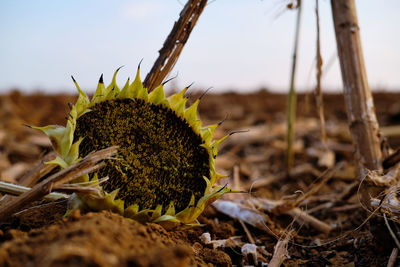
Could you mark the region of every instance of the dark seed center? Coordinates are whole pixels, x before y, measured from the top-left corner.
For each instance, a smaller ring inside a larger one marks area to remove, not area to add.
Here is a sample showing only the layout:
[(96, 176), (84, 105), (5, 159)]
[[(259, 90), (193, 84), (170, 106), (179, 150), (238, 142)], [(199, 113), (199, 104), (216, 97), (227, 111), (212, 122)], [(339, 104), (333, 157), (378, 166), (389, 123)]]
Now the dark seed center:
[(178, 117), (175, 112), (163, 106), (151, 104), (139, 99), (114, 99), (99, 103), (90, 108), (92, 111), (83, 115), (78, 119), (74, 136), (74, 140), (85, 137), (80, 146), (80, 156), (82, 157), (93, 151), (116, 145), (120, 147), (118, 160), (108, 160), (106, 164), (98, 173), (100, 177), (108, 176), (109, 180), (102, 184), (104, 189), (109, 192), (119, 188), (118, 198), (125, 200), (125, 207), (134, 204), (138, 204), (140, 209), (154, 209), (157, 205), (162, 204), (164, 213), (172, 200), (175, 205), (176, 212), (181, 211), (187, 207), (193, 194), (196, 202), (203, 196), (206, 186), (203, 176), (210, 177), (209, 155), (206, 149), (200, 146), (203, 142), (200, 136), (194, 132), (187, 122)]

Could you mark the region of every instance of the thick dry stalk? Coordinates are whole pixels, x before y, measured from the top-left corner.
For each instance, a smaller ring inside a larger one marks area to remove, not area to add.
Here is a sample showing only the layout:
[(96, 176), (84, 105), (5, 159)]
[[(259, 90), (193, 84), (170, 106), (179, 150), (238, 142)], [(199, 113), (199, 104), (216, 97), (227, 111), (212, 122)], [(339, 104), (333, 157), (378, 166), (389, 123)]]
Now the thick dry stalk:
[(0, 206), (0, 221), (3, 221), (14, 213), (19, 211), (23, 206), (29, 203), (40, 199), (50, 193), (54, 187), (72, 180), (94, 171), (104, 166), (104, 162), (98, 163), (103, 160), (111, 157), (117, 153), (117, 147), (111, 147), (99, 151), (93, 152), (88, 155), (81, 161), (49, 177), (36, 185), (30, 190)]
[(336, 35), (338, 55), (339, 56), (344, 88), (345, 101), (347, 112), (349, 125), (356, 151), (356, 160), (359, 165), (359, 173), (362, 179), (367, 173), (366, 169), (373, 170), (382, 170), (382, 153), (380, 147), (380, 139), (379, 126), (376, 117), (372, 95), (368, 84), (361, 45), (357, 14), (355, 4), (355, 0), (331, 0), (332, 11)]
[(316, 104), (318, 111), (320, 122), (320, 127), (322, 143), (324, 144), (326, 150), (327, 148), (328, 150), (327, 144), (327, 140), (325, 126), (325, 122), (323, 104), (323, 99), (321, 87), (322, 67), (323, 63), (322, 60), (320, 44), (320, 33), (319, 10), (319, 0), (316, 0), (316, 19), (317, 31), (316, 50), (317, 63), (316, 67), (317, 71), (316, 78), (317, 82), (315, 90), (315, 96)]
[(171, 31), (159, 52), (159, 56), (155, 62), (151, 70), (146, 77), (144, 81), (144, 86), (150, 91), (152, 90), (161, 83), (172, 69), (176, 62), (184, 46), (188, 39), (190, 34), (203, 10), (207, 3), (207, 0), (189, 0), (182, 10), (178, 21), (176, 21)]
[(296, 103), (297, 99), (295, 89), (295, 79), (297, 58), (297, 54), (299, 38), (301, 11), (301, 7), (302, 5), (300, 0), (298, 2), (298, 12), (297, 16), (295, 37), (293, 54), (291, 74), (290, 89), (288, 97), (287, 106), (287, 133), (286, 137), (287, 141), (286, 162), (287, 170), (289, 171), (293, 165), (294, 157), (293, 145), (295, 136), (294, 129), (294, 125), (296, 114)]

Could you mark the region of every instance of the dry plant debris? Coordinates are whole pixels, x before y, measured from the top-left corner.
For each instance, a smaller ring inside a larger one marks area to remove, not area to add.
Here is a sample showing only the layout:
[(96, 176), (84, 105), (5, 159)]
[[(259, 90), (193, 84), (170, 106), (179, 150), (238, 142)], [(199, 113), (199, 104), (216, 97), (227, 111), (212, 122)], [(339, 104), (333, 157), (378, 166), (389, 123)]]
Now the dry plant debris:
[[(303, 94), (299, 96), (299, 109), (294, 146), (295, 156), (294, 168), (287, 174), (284, 166), (285, 132), (284, 115), (285, 96), (264, 91), (246, 95), (230, 93), (222, 95), (207, 95), (199, 106), (200, 116), (209, 124), (219, 122), (228, 114), (230, 115), (215, 134), (217, 139), (232, 131), (243, 130), (250, 131), (234, 135), (221, 149), (221, 157), (216, 166), (217, 170), (229, 176), (220, 182), (247, 192), (227, 197), (206, 210), (198, 219), (203, 227), (171, 231), (167, 231), (158, 225), (138, 223), (108, 212), (74, 214), (63, 220), (68, 201), (47, 202), (43, 200), (34, 201), (2, 221), (0, 228), (0, 245), (1, 265), (24, 266), (29, 264), (45, 266), (89, 265), (106, 266), (152, 266), (165, 264), (169, 260), (178, 266), (238, 266), (247, 265), (262, 266), (275, 260), (283, 266), (379, 266), (383, 265), (395, 266), (399, 263), (396, 245), (380, 212), (384, 212), (391, 230), (397, 235), (397, 222), (392, 220), (397, 211), (392, 206), (395, 194), (373, 200), (372, 204), (379, 208), (367, 223), (363, 223), (370, 213), (363, 209), (359, 201), (359, 183), (356, 179), (352, 147), (344, 111), (342, 95), (324, 95), (326, 123), (327, 145), (334, 155), (328, 164), (319, 164), (321, 158), (326, 157), (324, 145), (321, 141), (317, 112), (307, 113)], [(66, 102), (74, 102), (74, 96), (23, 95), (17, 92), (0, 96), (0, 168), (1, 180), (32, 187), (59, 171), (55, 169), (46, 169), (42, 158), (51, 151), (49, 143), (40, 138), (40, 134), (22, 125), (27, 123), (39, 125), (54, 124), (65, 124)], [(379, 93), (374, 96), (380, 125), (391, 126), (398, 124), (400, 115), (400, 94)], [(397, 185), (393, 179), (397, 176), (395, 169), (388, 169), (384, 175), (369, 174), (377, 181), (389, 186), (388, 192), (398, 192)], [(235, 213), (218, 211), (227, 204), (234, 209), (243, 209), (254, 215), (234, 217)], [(394, 134), (387, 139), (392, 147), (400, 147), (399, 135)], [(3, 195), (0, 208), (16, 198)], [(191, 102), (199, 95), (192, 94)]]

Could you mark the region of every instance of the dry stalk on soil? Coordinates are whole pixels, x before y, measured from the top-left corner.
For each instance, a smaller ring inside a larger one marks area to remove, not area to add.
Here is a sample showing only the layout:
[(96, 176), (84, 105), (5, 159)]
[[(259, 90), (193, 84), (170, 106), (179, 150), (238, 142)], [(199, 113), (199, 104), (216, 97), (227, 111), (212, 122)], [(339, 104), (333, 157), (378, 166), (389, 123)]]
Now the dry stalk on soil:
[[(374, 104), (371, 92), (368, 84), (361, 44), (357, 14), (354, 0), (331, 0), (332, 11), (336, 36), (338, 52), (342, 74), (346, 107), (349, 126), (356, 152), (355, 157), (356, 165), (358, 165), (358, 174), (361, 181), (365, 178), (366, 184), (362, 186), (360, 191), (362, 204), (369, 209), (378, 208), (383, 211), (384, 209), (391, 211), (389, 215), (396, 214), (392, 212), (399, 209), (400, 203), (397, 198), (392, 192), (397, 192), (397, 184), (394, 188), (390, 188), (390, 185), (399, 181), (399, 177), (394, 177), (396, 182), (384, 184), (382, 187), (378, 185), (382, 178), (386, 179), (388, 175), (382, 175), (383, 156), (387, 154), (384, 144), (384, 139), (379, 130), (378, 122), (376, 117)], [(400, 243), (387, 222), (386, 213), (382, 213), (390, 234), (398, 247), (400, 247)]]
[[(349, 126), (355, 148), (355, 159), (359, 178), (362, 182), (365, 176), (367, 177), (369, 170), (381, 172), (383, 159), (381, 147), (381, 141), (383, 138), (379, 130), (378, 122), (376, 117), (374, 104), (372, 95), (368, 84), (361, 44), (357, 14), (354, 0), (331, 0), (332, 11), (336, 35), (338, 55), (339, 56), (344, 90), (345, 101)], [(368, 183), (361, 188), (361, 201), (365, 207), (371, 208), (371, 196), (375, 197), (382, 192), (382, 188), (377, 187), (372, 183)]]
[(180, 14), (179, 20), (175, 22), (174, 26), (163, 45), (163, 46), (159, 52), (159, 56), (155, 62), (151, 70), (146, 77), (144, 81), (144, 86), (150, 91), (152, 90), (161, 83), (172, 69), (177, 61), (179, 56), (193, 29), (199, 17), (207, 4), (207, 0), (189, 0), (184, 7)]
[(294, 207), (286, 201), (278, 200), (272, 200), (264, 198), (246, 197), (239, 202), (235, 201), (219, 200), (212, 204), (218, 211), (230, 217), (244, 222), (269, 234), (273, 236), (277, 236), (268, 226), (268, 217), (259, 210), (261, 210), (265, 212), (272, 213), (279, 215), (285, 214), (290, 216), (301, 225), (305, 224), (313, 228), (322, 233), (329, 234), (334, 228), (326, 223), (318, 219), (297, 207)]
[(291, 74), (290, 87), (287, 104), (287, 137), (286, 164), (288, 172), (293, 165), (294, 157), (293, 145), (295, 136), (294, 127), (295, 120), (296, 114), (296, 103), (297, 99), (295, 89), (295, 79), (297, 58), (297, 54), (298, 48), (300, 27), (301, 17), (301, 11), (302, 1), (298, 0), (298, 12), (297, 16), (295, 37), (292, 63)]
[(84, 159), (73, 165), (52, 175), (33, 187), (32, 189), (9, 201), (0, 206), (0, 221), (3, 221), (14, 213), (19, 211), (23, 206), (29, 203), (40, 199), (50, 193), (55, 188), (58, 186), (101, 168), (105, 163), (100, 161), (110, 158), (117, 153), (117, 147), (111, 147), (109, 148), (90, 153)]
[(323, 143), (326, 147), (327, 149), (327, 139), (325, 127), (325, 121), (323, 105), (323, 98), (321, 86), (322, 68), (323, 63), (321, 54), (320, 39), (320, 33), (319, 10), (319, 0), (316, 0), (316, 27), (317, 39), (316, 43), (317, 51), (316, 50), (317, 66), (316, 64), (317, 70), (316, 78), (317, 84), (315, 90), (315, 96), (320, 122), (321, 138)]
[(272, 200), (264, 198), (253, 198), (249, 199), (249, 203), (262, 210), (280, 215), (282, 214), (286, 214), (290, 216), (301, 225), (305, 224), (314, 228), (318, 231), (324, 233), (328, 234), (335, 228), (318, 219), (297, 207), (292, 206), (285, 201), (277, 200)]
[(345, 99), (349, 126), (353, 139), (353, 143), (356, 149), (356, 161), (359, 165), (359, 169), (361, 177), (365, 177), (366, 173), (366, 169), (373, 170), (382, 170), (382, 153), (380, 147), (380, 138), (379, 127), (375, 113), (374, 104), (370, 89), (368, 84), (361, 44), (357, 14), (354, 0), (331, 0), (332, 11), (336, 35), (338, 55), (340, 60)]
[(291, 237), (292, 232), (291, 231), (287, 233), (283, 239), (279, 240), (275, 246), (274, 253), (272, 258), (268, 265), (270, 267), (277, 267), (281, 266), (281, 265), (287, 257), (288, 255), (287, 246), (289, 241)]

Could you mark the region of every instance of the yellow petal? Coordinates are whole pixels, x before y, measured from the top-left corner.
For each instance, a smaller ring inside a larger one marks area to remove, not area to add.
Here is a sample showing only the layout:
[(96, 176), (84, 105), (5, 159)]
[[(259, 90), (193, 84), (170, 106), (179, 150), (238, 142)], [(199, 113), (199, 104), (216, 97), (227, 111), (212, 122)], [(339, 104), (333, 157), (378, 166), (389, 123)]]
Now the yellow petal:
[(175, 209), (173, 201), (170, 202), (172, 203), (170, 203), (166, 212), (165, 215), (171, 215), (171, 216), (175, 215)]
[(176, 94), (174, 94), (168, 97), (167, 99), (172, 109), (176, 109), (176, 106), (184, 99), (184, 95), (188, 89), (187, 87), (183, 89), (183, 90)]
[(212, 139), (214, 135), (216, 128), (220, 125), (218, 124), (214, 124), (216, 125), (212, 125), (205, 127), (201, 128), (200, 133), (203, 139), (207, 145), (208, 146), (210, 146)]
[(225, 178), (228, 176), (223, 174), (217, 173), (216, 174), (216, 178), (217, 182), (219, 179)]
[(164, 104), (168, 103), (165, 98), (164, 90), (162, 85), (160, 85), (154, 89), (148, 96), (149, 101), (154, 104), (156, 105), (159, 104)]
[(120, 189), (119, 188), (114, 190), (110, 193), (109, 193), (111, 200), (115, 200), (116, 197)]
[(131, 205), (125, 209), (124, 213), (124, 217), (125, 216), (130, 218), (135, 215), (139, 212), (139, 206), (137, 204), (133, 204)]
[(161, 215), (162, 209), (162, 205), (157, 205), (157, 206), (152, 215), (151, 220), (154, 220), (160, 217)]
[(120, 91), (118, 86), (116, 82), (116, 77), (118, 73), (118, 71), (123, 67), (119, 67), (115, 72), (113, 76), (112, 82), (110, 84), (106, 89), (106, 98), (107, 100), (113, 98), (118, 95)]
[(78, 117), (86, 110), (89, 105), (89, 101), (90, 102), (88, 97), (80, 88), (73, 76), (71, 76), (74, 83), (79, 93), (78, 99), (75, 105), (76, 107), (77, 115)]
[(69, 165), (60, 157), (58, 156), (53, 160), (45, 162), (45, 164), (51, 165), (49, 164), (57, 165), (61, 167), (63, 169), (67, 168)]
[(182, 99), (176, 104), (174, 109), (175, 109), (176, 114), (179, 116), (184, 117), (185, 110), (185, 106), (187, 101), (187, 98), (184, 98)]
[(71, 165), (79, 161), (79, 146), (81, 142), (82, 142), (84, 138), (80, 137), (78, 141), (73, 144), (69, 150), (67, 155), (65, 158), (65, 162), (69, 163), (67, 164), (70, 165)]
[(190, 124), (196, 121), (197, 121), (197, 109), (199, 102), (199, 100), (196, 101), (196, 102), (187, 109), (186, 109), (184, 113), (184, 117)]
[(76, 125), (77, 112), (76, 105), (71, 109), (67, 123), (66, 129), (63, 136), (61, 140), (61, 144), (60, 149), (61, 150), (60, 155), (65, 158), (68, 154), (73, 142), (73, 138)]
[(51, 142), (53, 147), (58, 154), (61, 154), (61, 141), (63, 138), (67, 130), (65, 127), (54, 125), (50, 125), (48, 126), (41, 127), (31, 126), (28, 127), (39, 130), (45, 133), (49, 138)]
[(143, 85), (140, 78), (140, 65), (139, 65), (135, 79), (129, 88), (129, 97), (133, 98), (137, 98), (146, 100), (147, 98), (147, 89), (143, 87)]
[(92, 104), (98, 103), (102, 101), (103, 101), (106, 96), (106, 89), (103, 80), (103, 74), (102, 74), (99, 80), (97, 88), (95, 93), (92, 99)]
[(165, 229), (172, 229), (176, 227), (177, 226), (182, 224), (183, 223), (174, 216), (168, 215), (163, 215), (152, 221), (154, 223), (158, 223), (162, 225)]
[(120, 93), (118, 97), (121, 98), (128, 98), (130, 97), (129, 92), (129, 82), (130, 80), (129, 77), (126, 83)]
[(217, 155), (218, 151), (218, 149), (221, 143), (227, 139), (230, 135), (229, 133), (228, 135), (226, 135), (220, 139), (213, 141), (211, 145), (214, 158)]

